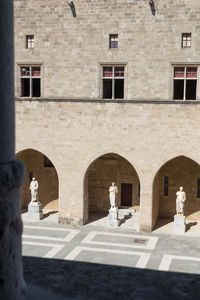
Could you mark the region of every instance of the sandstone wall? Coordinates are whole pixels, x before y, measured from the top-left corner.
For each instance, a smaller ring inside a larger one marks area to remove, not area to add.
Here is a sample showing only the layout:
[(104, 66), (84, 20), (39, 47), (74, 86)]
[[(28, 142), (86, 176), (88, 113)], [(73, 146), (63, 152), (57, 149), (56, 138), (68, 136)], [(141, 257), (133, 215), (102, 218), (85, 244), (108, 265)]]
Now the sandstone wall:
[[(199, 143), (200, 135), (199, 127), (200, 117), (200, 104), (176, 104), (112, 103), (82, 102), (16, 101), (16, 152), (29, 148), (37, 150), (48, 157), (52, 162), (57, 170), (59, 181), (59, 206), (60, 220), (64, 222), (81, 223), (86, 221), (88, 217), (88, 204), (84, 201), (86, 186), (87, 170), (94, 161), (101, 156), (108, 153), (114, 153), (123, 157), (133, 166), (137, 173), (141, 184), (140, 207), (141, 223), (141, 229), (150, 230), (156, 221), (158, 208), (157, 202), (153, 200), (153, 183), (158, 170), (170, 159), (183, 155), (194, 160), (198, 165), (200, 161)], [(200, 177), (197, 171), (192, 178), (191, 187), (197, 182), (195, 176)], [(179, 178), (184, 177), (185, 173), (179, 173)], [(188, 194), (188, 200), (192, 196)], [(153, 205), (157, 208), (153, 211)], [(174, 184), (179, 185), (180, 181)]]
[[(88, 198), (90, 194), (87, 183), (89, 179), (88, 168), (100, 156), (110, 153), (115, 153), (125, 158), (134, 168), (141, 184), (140, 207), (140, 225), (142, 230), (151, 230), (159, 215), (163, 216), (163, 209), (173, 214), (172, 200), (163, 201), (158, 171), (168, 160), (183, 155), (192, 159), (199, 165), (200, 160), (199, 145), (200, 86), (197, 82), (197, 102), (165, 102), (172, 99), (173, 81), (173, 64), (199, 65), (200, 49), (200, 28), (199, 24), (200, 10), (199, 0), (183, 0), (155, 1), (155, 16), (152, 12), (147, 0), (80, 0), (74, 1), (76, 12), (76, 18), (72, 16), (72, 12), (66, 0), (48, 1), (37, 0), (33, 1), (15, 0), (15, 91), (16, 97), (20, 96), (19, 64), (42, 64), (42, 94), (39, 100), (16, 99), (16, 152), (29, 148), (38, 150), (52, 161), (58, 173), (59, 183), (59, 213), (60, 221), (76, 224), (87, 222), (89, 209)], [(102, 94), (101, 68), (103, 64), (118, 64), (125, 64), (125, 99), (131, 101), (100, 101)], [(183, 32), (192, 32), (192, 48), (181, 48), (181, 36)], [(109, 49), (109, 34), (119, 34), (119, 49)], [(25, 49), (25, 35), (35, 35), (35, 49)], [(191, 189), (193, 190), (199, 170), (195, 168), (195, 174), (192, 178)], [(175, 180), (173, 184), (173, 193), (179, 183)], [(194, 208), (198, 210), (197, 199), (193, 200)], [(186, 176), (179, 172), (176, 176)], [(192, 191), (190, 198), (195, 196)], [(156, 186), (153, 190), (153, 181)]]
[[(200, 28), (199, 24), (200, 10), (199, 0), (171, 0), (167, 1), (159, 0), (154, 1), (156, 11), (154, 17), (147, 0), (75, 0), (76, 18), (72, 17), (72, 12), (67, 1), (61, 0), (56, 1), (52, 0), (37, 0), (31, 1), (15, 0), (15, 75), (16, 96), (20, 96), (19, 70), (18, 63), (41, 63), (43, 68), (42, 97), (59, 98), (98, 98), (102, 97), (101, 84), (101, 63), (122, 63), (126, 64), (125, 85), (125, 99), (169, 100), (172, 96), (172, 63), (194, 63), (199, 64), (200, 50)], [(192, 48), (181, 48), (181, 36), (182, 32), (192, 32)], [(119, 35), (119, 49), (109, 49), (109, 36), (112, 32)], [(25, 37), (33, 33), (35, 37), (35, 49), (25, 49)], [(198, 99), (200, 99), (200, 88), (198, 88)]]

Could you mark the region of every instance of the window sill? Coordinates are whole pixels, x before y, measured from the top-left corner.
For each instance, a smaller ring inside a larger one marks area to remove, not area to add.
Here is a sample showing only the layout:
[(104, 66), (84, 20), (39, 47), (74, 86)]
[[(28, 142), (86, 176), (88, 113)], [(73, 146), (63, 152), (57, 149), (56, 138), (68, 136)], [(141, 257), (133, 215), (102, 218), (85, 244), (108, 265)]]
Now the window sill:
[(186, 105), (200, 105), (200, 100), (171, 100), (173, 99), (165, 100), (151, 100), (139, 99), (141, 100), (133, 99), (129, 99), (131, 100), (125, 99), (109, 99), (93, 98), (95, 99), (87, 98), (79, 98), (81, 99), (73, 98), (58, 98), (60, 97), (54, 98), (34, 97), (35, 98), (25, 97), (16, 97), (15, 100), (20, 102), (21, 101), (25, 101), (52, 102), (66, 102), (89, 103), (94, 103), (92, 104), (99, 103), (106, 103), (127, 104), (164, 104), (162, 105), (170, 104), (179, 105), (177, 104)]
[(19, 96), (21, 97), (16, 97), (16, 99), (21, 99), (24, 100), (22, 99), (26, 100), (37, 99), (43, 98), (41, 96), (39, 97), (33, 97)]
[(198, 101), (200, 100), (194, 99), (184, 99), (186, 100), (182, 99), (173, 99), (173, 101), (177, 101), (186, 102), (184, 101), (193, 102)]

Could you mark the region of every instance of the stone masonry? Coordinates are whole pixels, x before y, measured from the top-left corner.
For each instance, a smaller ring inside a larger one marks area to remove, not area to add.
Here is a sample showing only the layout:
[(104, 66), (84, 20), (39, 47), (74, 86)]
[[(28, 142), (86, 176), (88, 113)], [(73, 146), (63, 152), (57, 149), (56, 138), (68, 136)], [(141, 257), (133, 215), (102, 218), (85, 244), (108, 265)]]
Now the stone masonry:
[[(185, 0), (167, 1), (155, 0), (155, 15), (152, 14), (148, 0), (110, 0), (106, 1), (82, 0), (75, 0), (76, 17), (73, 17), (71, 9), (66, 1), (29, 1), (15, 0), (15, 84), (16, 106), (16, 153), (28, 149), (37, 150), (51, 160), (58, 175), (58, 199), (59, 220), (63, 223), (84, 224), (88, 219), (89, 210), (88, 195), (88, 169), (100, 156), (108, 154), (116, 154), (127, 160), (134, 168), (140, 182), (140, 230), (151, 231), (158, 217), (171, 217), (174, 209), (175, 192), (181, 182), (186, 185), (188, 200), (186, 208), (189, 214), (200, 210), (200, 200), (196, 197), (197, 189), (197, 180), (200, 176), (199, 130), (200, 112), (200, 86), (197, 81), (197, 101), (172, 101), (173, 85), (173, 65), (197, 66), (199, 78), (200, 34), (199, 18), (200, 14), (200, 5), (198, 0), (189, 1)], [(102, 65), (113, 65), (120, 64), (125, 66), (125, 77), (124, 100), (102, 100)], [(20, 65), (42, 65), (41, 98), (20, 98)], [(163, 179), (164, 175), (171, 177), (170, 196), (163, 200)], [(193, 34), (191, 48), (181, 48), (181, 37), (184, 32)], [(109, 34), (118, 34), (119, 42), (119, 49), (109, 49)], [(25, 35), (35, 35), (35, 49), (25, 49)], [(173, 158), (180, 160), (180, 164), (175, 160), (165, 164)], [(193, 176), (187, 176), (193, 172)]]
[[(127, 159), (134, 167), (138, 175), (141, 184), (140, 205), (141, 226), (151, 228), (157, 219), (152, 217), (152, 195), (154, 178), (161, 167), (171, 159), (183, 155), (193, 160), (199, 165), (200, 159), (198, 139), (200, 139), (199, 124), (200, 106), (196, 104), (155, 104), (131, 103), (127, 104), (119, 103), (83, 103), (63, 102), (17, 101), (16, 105), (17, 119), (17, 126), (17, 152), (29, 148), (36, 149), (47, 156), (53, 163), (57, 171), (59, 180), (59, 207), (60, 217), (67, 222), (74, 219), (81, 223), (87, 216), (87, 208), (83, 201), (84, 189), (84, 177), (90, 164), (99, 157), (107, 153), (116, 153)], [(182, 171), (186, 170), (183, 165)]]
[[(148, 0), (74, 0), (77, 17), (73, 17), (67, 1), (61, 0), (56, 1), (52, 0), (47, 1), (39, 0), (29, 1), (15, 0), (15, 42), (16, 96), (20, 96), (19, 85), (19, 64), (41, 63), (43, 68), (42, 96), (46, 98), (83, 98), (98, 99), (101, 95), (101, 64), (110, 63), (110, 64), (121, 63), (126, 64), (125, 85), (125, 99), (170, 100), (172, 93), (171, 80), (173, 63), (198, 63), (200, 54), (200, 28), (199, 24), (200, 10), (199, 0), (171, 0), (167, 1), (155, 0), (156, 15), (152, 15)], [(181, 36), (182, 32), (192, 32), (192, 48), (181, 48)], [(119, 49), (109, 49), (109, 34), (117, 33), (119, 37)], [(25, 49), (25, 36), (29, 34), (35, 34), (35, 49)], [(198, 89), (198, 98), (200, 98), (200, 89)]]

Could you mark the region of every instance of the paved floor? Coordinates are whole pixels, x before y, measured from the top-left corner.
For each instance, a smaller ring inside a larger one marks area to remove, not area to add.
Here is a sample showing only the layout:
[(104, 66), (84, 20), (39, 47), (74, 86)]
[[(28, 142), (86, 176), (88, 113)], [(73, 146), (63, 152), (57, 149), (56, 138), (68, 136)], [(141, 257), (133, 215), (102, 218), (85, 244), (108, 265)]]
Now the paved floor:
[[(58, 211), (53, 211), (46, 209), (41, 210), (43, 211), (43, 219), (42, 219), (38, 222), (43, 223), (54, 224), (58, 224)], [(23, 210), (21, 216), (23, 221), (25, 222), (29, 222), (29, 219), (28, 215), (27, 210)]]
[[(154, 228), (153, 232), (159, 234), (168, 234), (173, 232), (173, 227), (174, 223), (173, 220), (165, 219), (159, 219), (156, 224), (155, 228)], [(200, 224), (199, 219), (197, 220), (193, 220), (186, 218), (186, 231), (184, 235), (187, 236), (199, 236), (200, 238)]]
[[(105, 229), (109, 227), (108, 217), (107, 214), (92, 214), (91, 213), (89, 222), (86, 226), (91, 226), (98, 227), (102, 229)], [(172, 232), (173, 232), (173, 221), (168, 219), (159, 219), (157, 222), (153, 232), (155, 233), (162, 234), (168, 234)], [(121, 226), (120, 224), (119, 230), (129, 230), (138, 232), (139, 230), (139, 217), (140, 217), (138, 213), (136, 213), (134, 217), (135, 218), (127, 218), (123, 220)], [(195, 220), (193, 220), (186, 218), (186, 231), (185, 235), (194, 236), (199, 236), (200, 238), (200, 222)], [(44, 217), (41, 221), (40, 219), (40, 224), (57, 224), (58, 226), (58, 212), (56, 211), (51, 211), (43, 209), (43, 213)], [(22, 216), (23, 221), (25, 222), (29, 221), (28, 215), (26, 211), (23, 211)], [(120, 218), (123, 219), (122, 215)], [(200, 215), (199, 217), (198, 215), (198, 221), (199, 219)]]
[(69, 227), (51, 225), (47, 226), (40, 223), (34, 225), (24, 224), (23, 243), (23, 255), (32, 256), (89, 262), (118, 265), (130, 267), (148, 268), (148, 269), (172, 271), (200, 274), (200, 243), (199, 238), (170, 235), (155, 235), (157, 234), (146, 235), (128, 231), (120, 231), (117, 229), (104, 230), (91, 227), (76, 229)]
[[(134, 299), (157, 299), (158, 294), (160, 299), (169, 299), (164, 297), (170, 293), (170, 298), (179, 299), (200, 299), (200, 242), (198, 237), (186, 236), (151, 234), (142, 234), (128, 230), (110, 229), (105, 229), (88, 225), (79, 229), (65, 226), (39, 222), (35, 223), (25, 223), (23, 237), (23, 249), (25, 272), (25, 276), (28, 282), (39, 284), (62, 295), (71, 295), (72, 299), (127, 299), (129, 294), (137, 298)], [(94, 296), (95, 288), (91, 283), (95, 280), (92, 276), (97, 276), (101, 289), (96, 287), (96, 293)], [(80, 286), (86, 291), (82, 294)], [(86, 289), (83, 283), (87, 285), (88, 289)], [(137, 288), (132, 286), (137, 283)], [(126, 291), (122, 288), (125, 284)], [(109, 286), (113, 289), (109, 291)], [(118, 292), (112, 290), (116, 288)], [(148, 295), (150, 290), (151, 296)], [(87, 277), (87, 284), (85, 282)]]

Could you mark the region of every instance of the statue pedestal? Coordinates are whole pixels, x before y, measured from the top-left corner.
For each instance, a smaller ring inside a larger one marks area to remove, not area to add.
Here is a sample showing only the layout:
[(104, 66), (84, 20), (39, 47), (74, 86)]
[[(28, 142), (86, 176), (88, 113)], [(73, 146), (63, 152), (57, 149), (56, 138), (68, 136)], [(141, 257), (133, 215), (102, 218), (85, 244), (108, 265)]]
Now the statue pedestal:
[(185, 233), (186, 226), (186, 222), (185, 221), (186, 217), (185, 216), (181, 216), (175, 215), (174, 218), (174, 233)]
[(27, 215), (28, 219), (35, 221), (33, 220), (39, 220), (43, 218), (42, 205), (41, 203), (37, 202), (32, 202), (34, 203), (29, 203), (28, 206), (28, 213)]
[(109, 222), (110, 226), (115, 227), (119, 227), (120, 224), (120, 220), (118, 218), (118, 212), (119, 214), (118, 208), (111, 208), (109, 211), (109, 216), (108, 214)]

